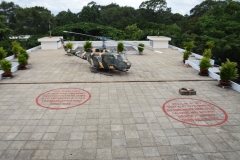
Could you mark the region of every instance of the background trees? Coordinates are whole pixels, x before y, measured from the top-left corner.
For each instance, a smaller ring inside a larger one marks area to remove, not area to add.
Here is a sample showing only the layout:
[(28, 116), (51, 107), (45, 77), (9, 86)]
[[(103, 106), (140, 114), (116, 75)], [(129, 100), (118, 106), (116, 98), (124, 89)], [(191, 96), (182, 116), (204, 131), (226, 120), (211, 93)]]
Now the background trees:
[(19, 43), (27, 48), (26, 46), (36, 45), (38, 37), (49, 35), (49, 30), (52, 30), (53, 35), (60, 35), (72, 40), (90, 40), (86, 36), (63, 34), (62, 30), (66, 30), (99, 36), (107, 36), (117, 40), (146, 40), (147, 36), (159, 35), (171, 37), (172, 39), (170, 43), (175, 46), (183, 48), (183, 42), (195, 41), (196, 48), (192, 51), (202, 55), (205, 46), (203, 45), (208, 41), (214, 41), (215, 46), (212, 52), (216, 58), (220, 57), (224, 61), (227, 57), (232, 61), (236, 61), (240, 64), (240, 7), (240, 2), (229, 0), (223, 1), (207, 0), (203, 1), (190, 10), (190, 15), (182, 15), (178, 13), (172, 13), (165, 0), (148, 0), (142, 2), (138, 9), (127, 6), (120, 6), (114, 3), (106, 5), (99, 5), (93, 1), (89, 2), (82, 10), (77, 13), (73, 13), (69, 10), (60, 12), (55, 16), (46, 8), (38, 6), (27, 8), (22, 8), (12, 2), (8, 2), (2, 1), (0, 5), (0, 36), (1, 44), (7, 47), (8, 41), (8, 37), (12, 35), (23, 35), (21, 34), (35, 35), (28, 41)]

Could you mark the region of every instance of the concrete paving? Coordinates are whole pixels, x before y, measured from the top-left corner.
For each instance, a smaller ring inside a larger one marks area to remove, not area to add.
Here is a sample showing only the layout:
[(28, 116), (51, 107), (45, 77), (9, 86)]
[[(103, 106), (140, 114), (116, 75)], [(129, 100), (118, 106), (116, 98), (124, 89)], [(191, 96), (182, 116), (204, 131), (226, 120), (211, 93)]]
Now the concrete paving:
[[(156, 160), (167, 159), (171, 160), (194, 159), (200, 160), (209, 159), (239, 159), (240, 153), (240, 94), (232, 89), (224, 89), (217, 86), (218, 82), (208, 77), (199, 76), (196, 70), (182, 64), (182, 54), (175, 50), (167, 49), (161, 49), (163, 54), (156, 53), (144, 50), (144, 55), (128, 55), (128, 59), (132, 62), (132, 66), (128, 72), (112, 71), (112, 76), (108, 76), (98, 73), (92, 73), (90, 63), (74, 56), (67, 56), (62, 48), (57, 50), (39, 50), (30, 54), (28, 69), (15, 72), (13, 78), (7, 78), (0, 81), (0, 159), (60, 159), (78, 159), (85, 160), (89, 159), (106, 160)], [(80, 90), (90, 94), (89, 100), (78, 106), (67, 108), (69, 105), (56, 106), (52, 104), (45, 105), (43, 100), (55, 95), (54, 90), (65, 90), (76, 93), (70, 89)], [(192, 108), (202, 110), (197, 112), (201, 119), (193, 121), (194, 111), (188, 115), (177, 110), (171, 112), (171, 108), (179, 108), (183, 111)], [(197, 95), (180, 95), (178, 90), (183, 87), (196, 89)], [(208, 112), (217, 119), (202, 119)], [(188, 116), (188, 120), (180, 116)]]

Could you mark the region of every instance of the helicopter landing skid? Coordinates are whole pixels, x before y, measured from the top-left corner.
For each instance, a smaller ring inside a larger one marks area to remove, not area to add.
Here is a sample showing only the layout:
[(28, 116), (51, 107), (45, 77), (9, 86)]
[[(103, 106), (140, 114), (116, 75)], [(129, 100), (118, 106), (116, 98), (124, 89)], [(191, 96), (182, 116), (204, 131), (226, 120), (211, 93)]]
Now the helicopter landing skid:
[(106, 73), (103, 71), (99, 71), (98, 69), (94, 68), (95, 69), (91, 69), (92, 74), (93, 73), (97, 73), (102, 74), (108, 76), (113, 76), (113, 74), (110, 74), (110, 70)]

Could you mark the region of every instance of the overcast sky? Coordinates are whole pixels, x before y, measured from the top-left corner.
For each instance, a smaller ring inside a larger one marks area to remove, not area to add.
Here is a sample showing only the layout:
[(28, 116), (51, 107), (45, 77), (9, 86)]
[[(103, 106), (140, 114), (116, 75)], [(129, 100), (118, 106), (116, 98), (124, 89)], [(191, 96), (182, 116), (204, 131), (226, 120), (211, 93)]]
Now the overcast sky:
[[(77, 13), (81, 11), (83, 7), (87, 5), (91, 0), (4, 0), (8, 2), (13, 2), (23, 8), (28, 7), (41, 6), (46, 8), (52, 12), (52, 14), (56, 15), (60, 12), (63, 11), (67, 11), (69, 8), (73, 13)], [(189, 14), (189, 11), (195, 6), (201, 3), (204, 0), (166, 0), (168, 8), (169, 7), (171, 7), (172, 11), (172, 13), (179, 13), (185, 15), (185, 14)], [(93, 0), (94, 1), (99, 5), (107, 5), (113, 3), (115, 3), (121, 6), (129, 6), (134, 7), (136, 10), (142, 2), (147, 0)]]

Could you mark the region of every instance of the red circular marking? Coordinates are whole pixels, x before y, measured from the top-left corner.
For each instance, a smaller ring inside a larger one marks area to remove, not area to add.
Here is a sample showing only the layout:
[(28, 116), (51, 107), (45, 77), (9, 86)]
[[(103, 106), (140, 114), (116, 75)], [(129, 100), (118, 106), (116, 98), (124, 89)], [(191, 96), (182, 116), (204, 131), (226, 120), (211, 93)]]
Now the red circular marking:
[(162, 108), (165, 114), (173, 119), (174, 119), (183, 123), (196, 126), (215, 126), (220, 125), (226, 122), (228, 118), (227, 114), (223, 109), (216, 105), (202, 100), (191, 98), (175, 98), (177, 99), (172, 99), (167, 101), (163, 104)]
[(91, 94), (87, 91), (82, 89), (74, 88), (58, 88), (60, 89), (55, 89), (48, 91), (45, 92), (39, 95), (36, 99), (36, 103), (41, 107), (54, 110), (60, 110), (67, 109), (79, 106), (85, 103), (91, 98)]

